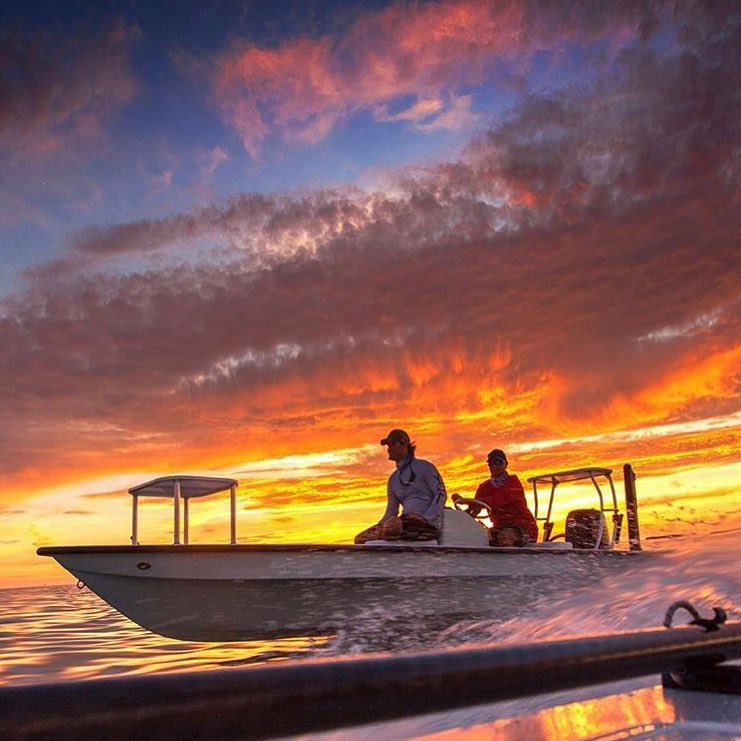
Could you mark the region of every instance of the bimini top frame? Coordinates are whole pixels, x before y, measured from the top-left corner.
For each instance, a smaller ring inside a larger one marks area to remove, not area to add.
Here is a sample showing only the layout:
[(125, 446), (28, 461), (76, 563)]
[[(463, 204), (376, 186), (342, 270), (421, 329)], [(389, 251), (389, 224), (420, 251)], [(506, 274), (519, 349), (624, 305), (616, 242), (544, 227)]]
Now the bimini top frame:
[(173, 499), (173, 545), (180, 545), (180, 499), (184, 501), (183, 514), (183, 544), (187, 545), (189, 541), (188, 528), (189, 500), (194, 497), (202, 497), (230, 489), (230, 544), (236, 544), (236, 489), (239, 481), (229, 478), (199, 476), (178, 475), (160, 477), (128, 489), (133, 498), (132, 509), (132, 528), (131, 541), (133, 545), (138, 545), (138, 496), (164, 497)]
[[(610, 541), (610, 548), (618, 542), (623, 517), (619, 510), (615, 488), (612, 476), (612, 469), (597, 467), (586, 467), (556, 472), (542, 474), (526, 479), (532, 484), (534, 500), (534, 515), (537, 520), (544, 521), (543, 530), (543, 541), (549, 541), (554, 524), (551, 520), (552, 511), (557, 487), (563, 483), (570, 483), (586, 480), (590, 480), (595, 488), (599, 502), (600, 513), (611, 512), (613, 516), (613, 532)], [(546, 516), (539, 515), (538, 485), (550, 485)], [(602, 478), (610, 488), (607, 503), (599, 481)], [(602, 529), (604, 525), (600, 524), (600, 531), (597, 544), (601, 541)]]

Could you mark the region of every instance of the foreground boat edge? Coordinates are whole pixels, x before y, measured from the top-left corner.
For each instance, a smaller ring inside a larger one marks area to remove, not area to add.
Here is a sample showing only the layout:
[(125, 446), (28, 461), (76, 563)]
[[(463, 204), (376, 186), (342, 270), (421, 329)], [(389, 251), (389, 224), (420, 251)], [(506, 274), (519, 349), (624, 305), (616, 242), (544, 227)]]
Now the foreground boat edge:
[[(704, 673), (704, 685), (698, 689), (741, 694), (741, 668), (722, 663), (741, 656), (741, 623), (707, 629), (697, 626), (577, 638), (504, 647), (476, 646), (445, 651), (308, 661), (207, 672), (101, 679), (72, 683), (0, 688), (0, 719), (3, 729), (16, 739), (73, 737), (80, 739), (152, 737), (163, 738), (187, 738), (196, 727), (204, 737), (235, 738), (266, 738), (327, 730), (583, 687), (669, 672), (673, 678)], [(741, 728), (741, 700), (734, 698), (731, 708), (736, 729)], [(721, 685), (729, 675), (736, 679), (714, 688), (713, 670), (721, 670)], [(715, 695), (708, 701), (723, 704)]]

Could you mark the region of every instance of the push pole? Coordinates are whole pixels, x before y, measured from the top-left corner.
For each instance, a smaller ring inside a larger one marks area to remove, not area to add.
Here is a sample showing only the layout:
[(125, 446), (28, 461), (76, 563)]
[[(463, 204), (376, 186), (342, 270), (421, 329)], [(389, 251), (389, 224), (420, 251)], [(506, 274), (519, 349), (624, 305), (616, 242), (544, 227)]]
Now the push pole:
[(623, 471), (628, 528), (629, 543), (631, 551), (638, 551), (642, 550), (640, 539), (637, 498), (635, 485), (636, 475), (632, 468), (631, 464), (624, 464)]

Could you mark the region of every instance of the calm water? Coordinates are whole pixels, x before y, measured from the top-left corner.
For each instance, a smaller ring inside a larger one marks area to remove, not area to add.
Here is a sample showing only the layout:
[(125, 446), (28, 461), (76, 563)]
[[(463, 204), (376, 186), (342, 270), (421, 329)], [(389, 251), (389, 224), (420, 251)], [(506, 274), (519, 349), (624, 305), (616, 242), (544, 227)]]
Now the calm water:
[[(704, 614), (712, 615), (712, 606), (724, 606), (730, 620), (741, 620), (741, 530), (648, 542), (648, 550), (669, 550), (585, 590), (570, 588), (555, 597), (542, 598), (517, 619), (504, 622), (492, 620), (465, 621), (452, 625), (427, 625), (422, 632), (417, 622), (412, 630), (391, 611), (377, 613), (333, 637), (215, 644), (179, 642), (151, 634), (118, 614), (88, 590), (78, 590), (70, 576), (70, 586), (0, 590), (0, 684), (27, 684), (57, 681), (79, 681), (106, 676), (221, 669), (231, 666), (352, 654), (371, 651), (437, 648), (484, 641), (502, 644), (660, 626), (668, 606), (677, 599), (689, 600)], [(685, 612), (677, 614), (677, 624), (688, 622)]]

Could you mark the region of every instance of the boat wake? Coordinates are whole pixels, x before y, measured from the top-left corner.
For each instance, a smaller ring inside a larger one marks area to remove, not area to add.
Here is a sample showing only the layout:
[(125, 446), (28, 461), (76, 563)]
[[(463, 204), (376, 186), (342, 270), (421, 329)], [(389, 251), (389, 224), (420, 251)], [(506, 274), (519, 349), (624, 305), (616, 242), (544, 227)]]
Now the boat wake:
[[(496, 595), (492, 595), (490, 614), (460, 614), (452, 620), (447, 616), (421, 618), (414, 614), (399, 614), (392, 604), (379, 605), (365, 612), (361, 618), (329, 638), (326, 644), (317, 647), (317, 655), (332, 656), (362, 653), (412, 651), (480, 643), (503, 645), (660, 627), (668, 607), (678, 600), (690, 600), (703, 616), (712, 616), (714, 606), (722, 606), (727, 613), (729, 621), (741, 619), (741, 575), (727, 560), (727, 554), (735, 552), (738, 531), (718, 536), (710, 543), (704, 538), (700, 548), (691, 538), (677, 539), (672, 550), (654, 554), (623, 569), (613, 577), (590, 581), (589, 574), (575, 573), (558, 580), (557, 588), (546, 594), (524, 590), (518, 609), (504, 617), (498, 616)], [(680, 625), (690, 621), (690, 615), (678, 612), (674, 623)]]

